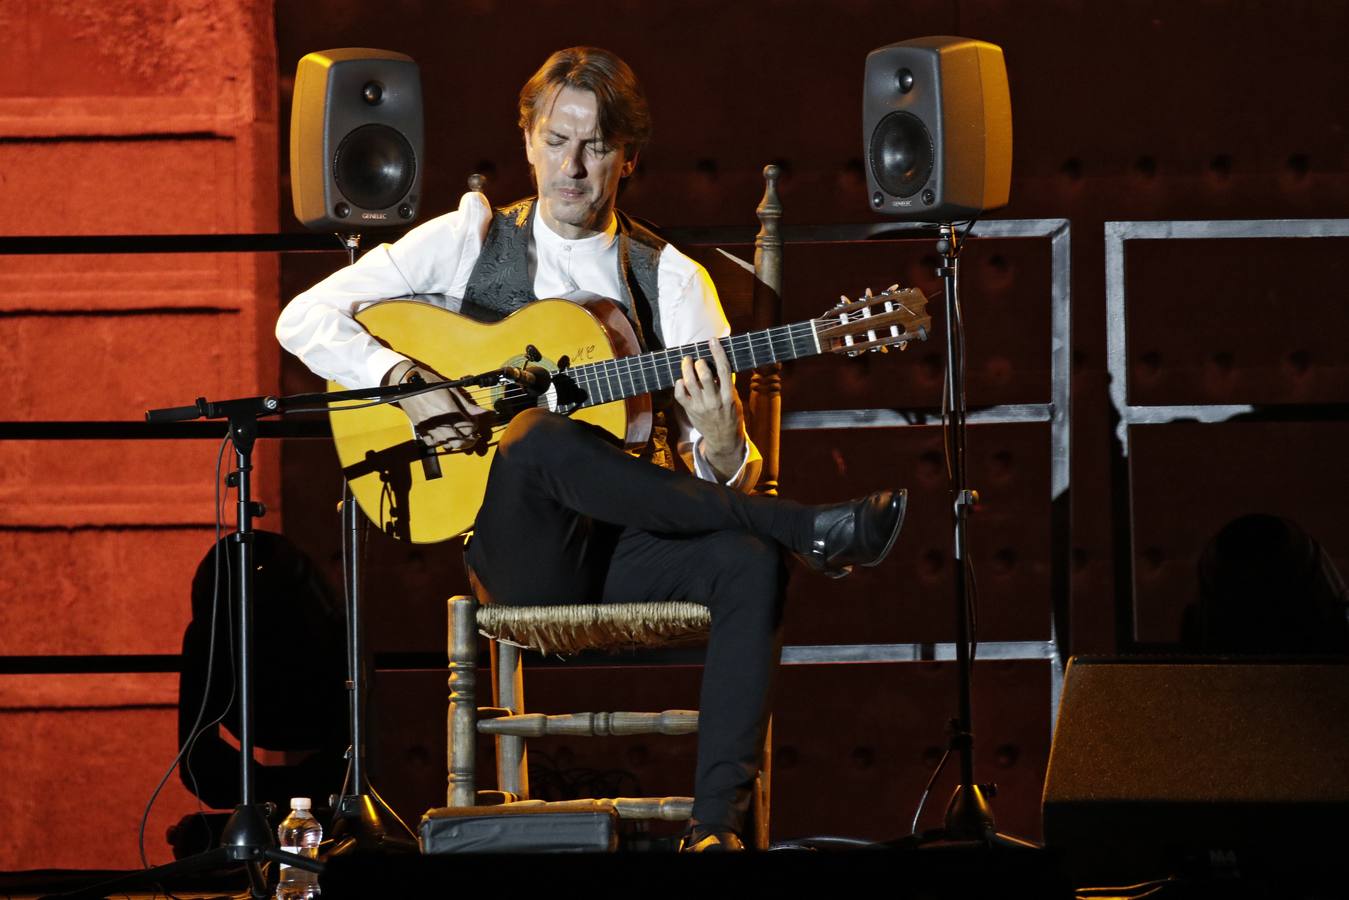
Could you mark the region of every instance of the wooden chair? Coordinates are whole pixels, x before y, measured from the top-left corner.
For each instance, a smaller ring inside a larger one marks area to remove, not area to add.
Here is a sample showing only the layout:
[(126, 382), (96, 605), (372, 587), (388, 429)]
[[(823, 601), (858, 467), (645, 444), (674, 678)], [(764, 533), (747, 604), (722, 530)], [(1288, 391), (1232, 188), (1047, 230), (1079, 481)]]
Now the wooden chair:
[[(648, 734), (689, 734), (697, 731), (698, 712), (686, 710), (545, 715), (525, 712), (521, 649), (563, 654), (587, 650), (666, 646), (705, 637), (710, 627), (710, 610), (693, 602), (510, 607), (479, 604), (473, 596), (460, 595), (449, 598), (448, 807), (461, 807), (511, 803), (563, 806), (530, 799), (525, 740), (546, 735), (594, 736)], [(756, 211), (761, 225), (755, 241), (754, 280), (740, 298), (722, 294), (723, 303), (731, 310), (738, 300), (751, 308), (753, 328), (766, 328), (779, 321), (782, 269), (781, 208), (776, 189), (777, 166), (765, 167), (765, 193)], [(763, 468), (757, 489), (759, 493), (777, 494), (780, 420), (780, 365), (752, 373), (746, 419), (750, 436), (763, 455)], [(598, 801), (626, 819), (687, 820), (691, 815), (692, 797), (606, 798)], [(771, 719), (753, 794), (753, 844), (763, 850), (768, 846), (771, 770)], [(495, 735), (498, 778), (497, 791), (477, 790), (476, 738), (479, 733)], [(478, 634), (489, 637), (492, 706), (477, 706)]]

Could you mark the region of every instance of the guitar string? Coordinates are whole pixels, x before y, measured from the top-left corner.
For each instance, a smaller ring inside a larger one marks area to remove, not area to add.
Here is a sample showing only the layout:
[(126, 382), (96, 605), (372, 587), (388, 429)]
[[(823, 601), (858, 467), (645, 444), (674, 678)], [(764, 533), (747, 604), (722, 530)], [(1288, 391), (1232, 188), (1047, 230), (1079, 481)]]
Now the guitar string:
[[(682, 375), (682, 360), (687, 357), (697, 360), (711, 358), (710, 341), (704, 341), (664, 350), (583, 365), (570, 371), (581, 375), (577, 380), (592, 388), (599, 402), (611, 402), (639, 393), (645, 393), (671, 386), (677, 379), (676, 359)], [(798, 345), (802, 339), (828, 335), (844, 325), (836, 322), (832, 316), (720, 338), (727, 345), (734, 370), (752, 369), (787, 358), (795, 358), (815, 352), (808, 342), (804, 353)], [(502, 397), (509, 400), (521, 397), (528, 391), (507, 389)], [(899, 308), (913, 316), (913, 311), (902, 301), (894, 301)], [(897, 323), (884, 323), (877, 330), (886, 331)], [(845, 324), (855, 326), (865, 321), (866, 316)], [(761, 352), (767, 357), (762, 363), (758, 360)]]
[[(655, 375), (657, 384), (661, 384), (659, 367), (663, 367), (666, 378), (674, 380), (676, 358), (682, 375), (682, 362), (684, 358), (709, 359), (712, 354), (709, 340), (645, 354), (608, 360), (582, 366), (582, 382), (603, 398), (601, 386), (611, 388), (612, 403), (635, 394), (650, 393), (647, 374)], [(815, 354), (815, 338), (821, 333), (820, 325), (837, 324), (831, 316), (799, 323), (719, 338), (728, 348), (734, 371), (759, 367), (756, 346), (767, 354), (764, 364)], [(509, 425), (503, 422), (489, 427), (489, 435), (494, 435)], [(544, 397), (536, 397), (534, 405), (540, 407), (547, 405)], [(529, 392), (507, 390), (502, 394), (521, 396)], [(640, 376), (644, 390), (638, 390), (635, 376)], [(747, 352), (749, 365), (741, 365)], [(615, 379), (618, 383), (618, 391), (612, 390)], [(630, 390), (623, 389), (625, 378)], [(808, 341), (803, 349), (800, 345), (803, 340)], [(901, 303), (901, 308), (913, 312)]]
[[(624, 357), (581, 365), (566, 371), (581, 374), (580, 381), (602, 396), (601, 387), (609, 387), (616, 381), (621, 391), (625, 379), (636, 394), (651, 392), (638, 390), (634, 374), (648, 371), (660, 375), (656, 365), (663, 365), (672, 384), (652, 389), (659, 390), (672, 385), (675, 378), (675, 357), (691, 356), (700, 359), (711, 359), (710, 345), (705, 341), (632, 357)], [(801, 331), (795, 338), (808, 334), (813, 321), (720, 339), (733, 343), (730, 355), (736, 363), (744, 362), (739, 351), (751, 349), (751, 344), (755, 341), (771, 350), (781, 343), (789, 328)], [(354, 404), (293, 410), (289, 412), (332, 412), (365, 409), (443, 389), (434, 383), (422, 389), (395, 397)], [(504, 387), (495, 385), (488, 387), (460, 388), (475, 404), (482, 399), (490, 400), (493, 392), (501, 391), (501, 400), (516, 401), (529, 397), (530, 391), (517, 386)], [(624, 398), (609, 390), (612, 399), (598, 402), (609, 402)], [(782, 359), (774, 354), (774, 358), (766, 360), (764, 364)], [(793, 339), (791, 349), (795, 351), (798, 340)], [(651, 364), (641, 361), (643, 357), (652, 359)], [(665, 358), (659, 364), (655, 360), (656, 356)], [(776, 337), (767, 332), (780, 332)], [(798, 351), (793, 358), (804, 354)]]
[[(695, 360), (712, 358), (709, 340), (653, 352), (582, 365), (567, 371), (581, 374), (580, 383), (591, 390), (598, 403), (615, 402), (619, 399), (672, 386), (682, 372), (682, 360), (687, 357)], [(807, 321), (719, 338), (728, 345), (733, 371), (742, 371), (814, 353), (813, 342), (816, 335), (825, 336), (839, 325), (833, 317), (828, 316)], [(514, 403), (530, 396), (530, 391), (519, 386), (508, 387), (493, 386), (462, 389), (477, 406), (482, 399), (490, 402), (493, 392), (500, 391), (500, 400)], [(333, 412), (365, 409), (441, 389), (433, 384), (422, 390), (390, 398), (357, 404), (300, 409), (291, 412)], [(804, 337), (810, 339), (804, 352), (797, 346)], [(650, 388), (648, 374), (655, 376), (657, 387)], [(756, 348), (765, 352), (767, 358), (760, 363)], [(785, 356), (779, 351), (784, 343), (790, 356)], [(665, 385), (661, 380), (662, 374), (671, 381)], [(902, 301), (898, 306), (912, 313)], [(638, 376), (643, 389), (637, 389)]]
[[(710, 341), (704, 341), (643, 355), (609, 360), (579, 368), (583, 385), (591, 388), (603, 400), (602, 386), (612, 388), (616, 379), (618, 386), (613, 402), (636, 393), (651, 392), (646, 374), (656, 375), (657, 384), (661, 384), (659, 367), (663, 367), (667, 378), (674, 379), (675, 359), (688, 358), (705, 359), (711, 356)], [(730, 355), (738, 368), (745, 368), (744, 354), (749, 353), (748, 367), (758, 368), (757, 347), (767, 354), (766, 362), (778, 362), (787, 354), (794, 358), (815, 353), (814, 345), (819, 323), (833, 323), (832, 317), (720, 338), (729, 345)], [(506, 427), (507, 423), (498, 423), (489, 427), (489, 435), (493, 435)], [(523, 396), (529, 392), (506, 390), (503, 395)], [(537, 397), (534, 405), (539, 408), (546, 404), (545, 398)], [(641, 376), (643, 390), (637, 390), (636, 376)], [(805, 348), (799, 347), (803, 339), (807, 341)], [(625, 379), (630, 390), (623, 388)], [(470, 394), (470, 399), (478, 400)]]
[[(567, 371), (580, 374), (581, 386), (591, 388), (590, 396), (597, 400), (596, 405), (671, 387), (682, 373), (682, 359), (704, 360), (712, 358), (709, 340), (653, 352), (582, 365)], [(832, 315), (811, 320), (718, 338), (727, 348), (734, 372), (814, 354), (813, 342), (817, 335), (824, 337), (840, 325)], [(530, 396), (531, 392), (519, 386), (505, 387), (491, 386), (463, 390), (471, 401), (481, 406), (480, 399), (490, 402), (494, 392), (500, 391), (500, 401), (516, 403)], [(290, 411), (295, 412), (333, 412), (365, 409), (441, 389), (432, 384), (423, 390), (367, 403)], [(797, 345), (804, 338), (810, 338), (804, 353)], [(896, 305), (912, 314), (905, 303), (896, 300)], [(759, 361), (758, 350), (766, 351), (764, 363)], [(654, 376), (657, 387), (650, 387), (648, 374)], [(846, 323), (852, 325), (864, 322), (866, 316)], [(534, 405), (542, 408), (547, 403), (540, 397)], [(790, 356), (785, 356), (779, 351), (784, 343)], [(662, 373), (669, 383), (662, 383)], [(643, 389), (638, 389), (638, 376)], [(499, 430), (505, 424), (491, 428)]]

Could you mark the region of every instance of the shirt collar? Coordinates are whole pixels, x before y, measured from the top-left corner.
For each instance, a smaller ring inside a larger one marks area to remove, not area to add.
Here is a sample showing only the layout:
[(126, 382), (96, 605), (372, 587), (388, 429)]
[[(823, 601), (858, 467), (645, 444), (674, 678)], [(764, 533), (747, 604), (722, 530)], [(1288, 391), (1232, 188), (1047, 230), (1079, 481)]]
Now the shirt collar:
[(533, 236), (538, 246), (544, 246), (559, 250), (568, 249), (574, 254), (597, 254), (605, 252), (614, 245), (617, 233), (617, 216), (611, 211), (608, 223), (603, 231), (587, 237), (578, 239), (568, 239), (556, 234), (547, 224), (541, 215), (534, 215)]

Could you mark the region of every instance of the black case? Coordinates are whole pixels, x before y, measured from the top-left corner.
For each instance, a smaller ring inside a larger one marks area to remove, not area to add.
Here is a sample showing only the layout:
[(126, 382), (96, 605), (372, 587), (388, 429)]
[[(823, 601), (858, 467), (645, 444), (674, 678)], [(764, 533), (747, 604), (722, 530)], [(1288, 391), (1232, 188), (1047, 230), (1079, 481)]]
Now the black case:
[(540, 852), (547, 853), (603, 853), (616, 851), (618, 840), (618, 815), (612, 807), (595, 803), (557, 808), (519, 804), (496, 806), (432, 809), (423, 816), (420, 826), (421, 849), (424, 854)]

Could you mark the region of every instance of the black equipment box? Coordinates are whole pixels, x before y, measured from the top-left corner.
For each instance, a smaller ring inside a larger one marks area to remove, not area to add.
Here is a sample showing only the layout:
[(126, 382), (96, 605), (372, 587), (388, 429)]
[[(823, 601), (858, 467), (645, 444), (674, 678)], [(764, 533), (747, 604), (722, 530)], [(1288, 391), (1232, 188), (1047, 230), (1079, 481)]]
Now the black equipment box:
[(478, 853), (603, 853), (616, 851), (618, 842), (618, 815), (611, 805), (588, 802), (569, 803), (561, 808), (525, 802), (502, 805), (432, 809), (423, 816), (420, 825), (420, 841), (423, 854)]

